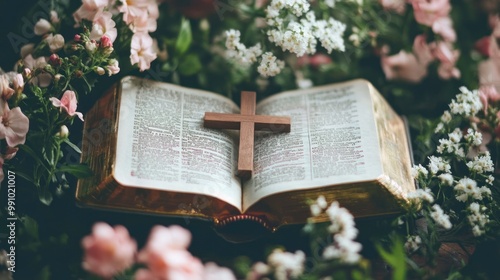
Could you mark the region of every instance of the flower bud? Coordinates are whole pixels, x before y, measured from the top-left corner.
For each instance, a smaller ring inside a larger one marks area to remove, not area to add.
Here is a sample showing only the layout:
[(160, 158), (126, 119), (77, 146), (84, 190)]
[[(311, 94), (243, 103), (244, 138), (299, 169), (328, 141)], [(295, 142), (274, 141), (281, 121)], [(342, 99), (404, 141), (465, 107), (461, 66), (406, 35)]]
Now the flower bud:
[(34, 33), (39, 36), (43, 35), (49, 32), (52, 26), (51, 25), (46, 19), (39, 19), (34, 28)]
[(80, 42), (81, 38), (82, 37), (78, 34), (75, 34), (74, 37), (74, 41), (76, 42)]
[(51, 51), (54, 52), (56, 52), (61, 49), (64, 45), (65, 41), (64, 42), (64, 38), (61, 34), (57, 34), (55, 35), (49, 34), (45, 39), (47, 42)]
[(55, 24), (55, 23), (59, 23), (60, 21), (60, 20), (56, 11), (52, 10), (50, 12), (50, 18), (51, 22)]
[(77, 70), (74, 72), (74, 76), (77, 78), (79, 78), (83, 76), (83, 72), (81, 70)]
[(103, 75), (105, 74), (105, 70), (101, 67), (97, 67), (93, 70), (99, 75)]
[(60, 128), (59, 132), (57, 134), (56, 132), (56, 137), (58, 137), (62, 139), (64, 139), (68, 137), (69, 135), (69, 131), (66, 125), (62, 125)]
[(92, 53), (95, 52), (95, 51), (97, 47), (96, 43), (92, 41), (89, 41), (85, 43), (85, 48), (86, 48), (88, 52)]
[(56, 74), (54, 77), (54, 81), (57, 82), (61, 79), (62, 75), (60, 74)]
[(31, 69), (27, 68), (24, 68), (23, 72), (23, 76), (25, 80), (29, 80), (31, 77)]
[(52, 54), (49, 58), (49, 64), (53, 66), (60, 66), (62, 62), (60, 58), (57, 54)]
[(108, 48), (113, 47), (113, 43), (109, 37), (105, 35), (101, 37), (100, 44), (102, 48)]

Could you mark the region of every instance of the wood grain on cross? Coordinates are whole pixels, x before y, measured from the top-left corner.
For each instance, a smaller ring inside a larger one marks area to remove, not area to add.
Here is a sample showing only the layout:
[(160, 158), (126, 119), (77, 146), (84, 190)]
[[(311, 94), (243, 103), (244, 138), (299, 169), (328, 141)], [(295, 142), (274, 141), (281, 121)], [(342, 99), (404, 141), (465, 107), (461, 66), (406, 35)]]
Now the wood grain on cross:
[(204, 126), (208, 128), (227, 129), (231, 129), (240, 130), (239, 158), (238, 159), (238, 176), (243, 179), (247, 179), (251, 177), (253, 170), (254, 146), (254, 130), (268, 130), (274, 132), (290, 132), (290, 118), (277, 116), (255, 115), (256, 101), (256, 93), (244, 91), (241, 94), (241, 114), (231, 114), (206, 112), (204, 119)]

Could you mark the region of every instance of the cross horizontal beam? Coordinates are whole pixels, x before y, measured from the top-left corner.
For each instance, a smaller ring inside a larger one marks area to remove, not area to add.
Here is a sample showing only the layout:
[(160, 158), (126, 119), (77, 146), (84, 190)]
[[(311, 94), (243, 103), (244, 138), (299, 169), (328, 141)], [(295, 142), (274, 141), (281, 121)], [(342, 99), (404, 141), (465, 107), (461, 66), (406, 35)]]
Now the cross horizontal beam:
[(253, 115), (240, 115), (220, 113), (206, 112), (204, 119), (204, 126), (208, 128), (227, 129), (232, 129), (239, 130), (242, 122), (249, 122), (254, 123), (255, 130), (267, 130), (275, 132), (290, 132), (291, 128), (290, 117), (275, 116)]

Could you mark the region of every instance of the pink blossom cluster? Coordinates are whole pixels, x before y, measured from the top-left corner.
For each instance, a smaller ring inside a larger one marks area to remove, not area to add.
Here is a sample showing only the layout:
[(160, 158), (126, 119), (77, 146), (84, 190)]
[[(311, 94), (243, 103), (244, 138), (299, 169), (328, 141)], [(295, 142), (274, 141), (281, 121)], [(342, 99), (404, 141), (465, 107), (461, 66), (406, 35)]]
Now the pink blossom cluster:
[(90, 40), (98, 40), (107, 37), (112, 44), (117, 36), (116, 22), (111, 18), (117, 14), (121, 14), (124, 21), (134, 33), (131, 42), (131, 51), (130, 60), (132, 65), (137, 64), (142, 72), (150, 68), (150, 63), (157, 57), (153, 40), (149, 33), (155, 31), (157, 27), (156, 21), (159, 16), (158, 3), (154, 0), (121, 0), (117, 1), (105, 0), (82, 0), (82, 5), (73, 15), (77, 25), (84, 19), (92, 22), (92, 29), (90, 35)]
[(82, 243), (84, 251), (83, 268), (88, 271), (104, 278), (109, 278), (130, 268), (136, 262), (144, 264), (147, 268), (140, 268), (135, 272), (134, 279), (141, 280), (179, 280), (183, 279), (216, 280), (236, 280), (235, 276), (228, 268), (220, 267), (213, 263), (202, 264), (200, 260), (192, 255), (187, 249), (191, 240), (190, 232), (179, 226), (174, 225), (169, 227), (159, 226), (154, 227), (144, 248), (137, 253), (137, 242), (130, 237), (126, 228), (122, 226), (112, 227), (105, 223), (100, 222), (93, 226), (92, 234), (83, 238)]
[[(451, 8), (450, 0), (412, 0), (409, 1), (413, 8), (414, 17), (419, 24), (429, 27), (436, 36), (436, 40), (432, 42), (427, 42), (427, 37), (423, 34), (416, 36), (414, 40), (412, 52), (407, 52), (403, 50), (393, 56), (388, 56), (388, 47), (382, 48), (382, 56), (381, 60), (382, 68), (388, 80), (399, 79), (415, 83), (420, 82), (427, 74), (429, 64), (437, 60), (439, 62), (438, 71), (439, 77), (443, 79), (460, 78), (460, 71), (456, 67), (456, 63), (460, 55), (459, 51), (454, 49), (453, 45), (457, 38), (456, 33), (453, 27), (453, 23), (449, 15)], [(381, 3), (388, 5), (388, 1), (382, 1)]]
[(22, 75), (14, 72), (10, 72), (5, 74), (0, 75), (0, 92), (1, 96), (0, 101), (0, 140), (7, 142), (5, 147), (2, 142), (2, 148), (0, 152), (0, 182), (4, 180), (3, 165), (5, 160), (12, 159), (16, 154), (18, 150), (17, 146), (25, 143), (27, 133), (29, 129), (29, 120), (21, 111), (20, 107), (10, 108), (8, 102), (14, 95), (20, 95), (24, 88), (24, 79)]

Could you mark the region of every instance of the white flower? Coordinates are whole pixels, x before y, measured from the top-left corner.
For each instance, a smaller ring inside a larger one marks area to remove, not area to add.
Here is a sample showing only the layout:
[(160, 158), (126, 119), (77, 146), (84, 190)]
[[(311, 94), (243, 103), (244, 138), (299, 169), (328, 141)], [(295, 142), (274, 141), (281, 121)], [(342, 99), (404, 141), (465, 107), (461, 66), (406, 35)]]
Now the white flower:
[(475, 180), (465, 177), (460, 180), (454, 188), (456, 194), (456, 198), (458, 201), (465, 202), (470, 198), (476, 199), (477, 200), (481, 200), (486, 197), (491, 197), (491, 191), (488, 187), (482, 186), (484, 187), (477, 187), (477, 183)]
[(460, 87), (461, 93), (456, 96), (456, 100), (454, 99), (449, 105), (451, 113), (457, 115), (462, 115), (466, 117), (471, 117), (475, 116), (478, 112), (482, 110), (483, 106), (480, 100), (478, 91), (476, 90), (471, 91), (464, 87)]
[(466, 141), (472, 145), (474, 146), (478, 146), (481, 145), (482, 141), (482, 133), (481, 133), (470, 128), (467, 130), (467, 134), (465, 137)]
[(420, 164), (412, 167), (411, 173), (413, 178), (416, 179), (422, 178), (424, 179), (427, 177), (428, 173), (427, 169)]
[(441, 121), (446, 124), (450, 122), (452, 120), (452, 116), (450, 112), (451, 111), (446, 110), (441, 117)]
[(323, 252), (323, 257), (326, 259), (337, 259), (344, 263), (350, 264), (357, 263), (361, 258), (359, 253), (362, 248), (361, 244), (345, 237), (335, 235), (335, 243), (326, 247)]
[(226, 57), (240, 64), (241, 66), (246, 67), (257, 61), (257, 59), (262, 53), (261, 45), (259, 43), (249, 48), (240, 42), (240, 31), (233, 29), (226, 31), (226, 42), (225, 44), (227, 49), (226, 53)]
[(56, 52), (61, 49), (64, 45), (65, 41), (63, 36), (59, 34), (53, 35), (54, 34), (49, 34), (45, 39), (45, 40), (48, 44), (51, 51), (52, 52)]
[(446, 229), (451, 229), (452, 225), (447, 214), (445, 214), (441, 207), (437, 204), (432, 205), (432, 209), (431, 216), (436, 223)]
[(280, 70), (284, 68), (284, 62), (280, 60), (278, 60), (271, 52), (267, 52), (262, 55), (262, 59), (260, 64), (257, 69), (260, 74), (264, 77), (274, 76), (280, 73), (282, 71)]
[(471, 161), (467, 162), (467, 166), (471, 172), (479, 173), (492, 172), (494, 171), (494, 167), (489, 151), (486, 151), (484, 155), (474, 157), (473, 161)]
[(448, 172), (450, 172), (451, 167), (449, 163), (447, 161), (440, 157), (431, 156), (429, 157), (428, 157), (430, 161), (428, 165), (429, 171), (430, 169), (431, 174), (435, 174), (439, 171)]
[(468, 214), (467, 218), (470, 225), (471, 225), (474, 236), (479, 236), (483, 235), (486, 231), (485, 227), (490, 222), (489, 217), (488, 215), (484, 213), (487, 209), (486, 207), (480, 207), (480, 205), (476, 202), (474, 202), (469, 205), (468, 210)]
[(454, 180), (452, 174), (448, 173), (444, 173), (442, 174), (441, 174), (437, 177), (440, 179), (441, 183), (447, 186), (449, 186), (453, 185)]
[(460, 129), (458, 128), (456, 128), (453, 132), (448, 134), (450, 141), (454, 143), (459, 143), (463, 136), (463, 135)]
[(490, 185), (493, 185), (494, 177), (491, 175), (490, 174), (486, 180), (486, 183)]
[(37, 23), (35, 24), (34, 29), (34, 33), (39, 36), (43, 35), (49, 32), (52, 27), (51, 23), (45, 19), (39, 19)]
[(419, 247), (422, 242), (421, 237), (417, 235), (413, 235), (415, 236), (409, 236), (406, 242), (405, 243), (405, 248), (407, 252), (411, 253), (419, 249)]
[(434, 202), (434, 198), (430, 189), (428, 188), (424, 189), (418, 189), (409, 193), (408, 194), (407, 196), (408, 200), (412, 201), (415, 203), (419, 203), (425, 201), (432, 203)]
[(281, 280), (287, 280), (291, 278), (296, 278), (302, 274), (304, 270), (304, 266), (305, 256), (304, 252), (300, 251), (296, 251), (295, 254), (288, 252), (284, 252), (280, 249), (275, 249), (268, 257), (268, 264), (274, 268), (274, 275), (276, 279)]

